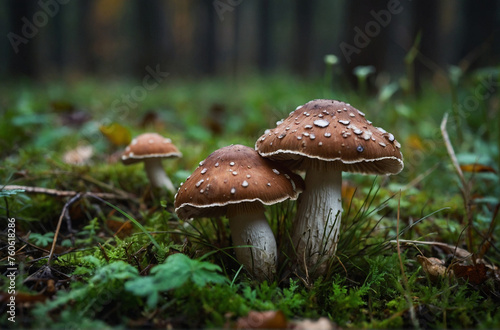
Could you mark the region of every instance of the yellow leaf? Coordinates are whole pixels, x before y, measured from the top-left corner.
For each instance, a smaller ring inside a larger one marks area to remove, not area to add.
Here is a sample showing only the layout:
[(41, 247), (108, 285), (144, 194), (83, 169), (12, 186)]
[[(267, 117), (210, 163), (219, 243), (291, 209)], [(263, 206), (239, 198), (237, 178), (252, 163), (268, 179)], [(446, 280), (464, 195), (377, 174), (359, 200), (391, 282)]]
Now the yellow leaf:
[(421, 139), (418, 135), (414, 134), (411, 135), (407, 137), (406, 146), (407, 146), (412, 149), (423, 150), (424, 150), (424, 146)]
[(114, 145), (117, 146), (126, 145), (130, 143), (131, 139), (131, 134), (128, 129), (121, 125), (117, 123), (112, 123), (108, 125), (103, 125), (99, 126), (99, 129), (104, 136)]
[(492, 167), (480, 164), (474, 163), (476, 164), (466, 164), (460, 165), (460, 168), (465, 172), (472, 172), (476, 173), (481, 172), (491, 172), (496, 173), (495, 169), (492, 168)]

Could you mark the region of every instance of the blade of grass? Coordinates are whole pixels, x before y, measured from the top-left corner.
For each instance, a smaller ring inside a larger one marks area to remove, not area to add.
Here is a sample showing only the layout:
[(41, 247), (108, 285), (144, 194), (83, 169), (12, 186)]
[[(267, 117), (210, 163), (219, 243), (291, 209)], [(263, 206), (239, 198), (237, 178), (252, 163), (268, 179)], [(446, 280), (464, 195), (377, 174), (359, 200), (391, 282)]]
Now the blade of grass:
[(104, 203), (110, 207), (114, 209), (120, 213), (137, 226), (143, 233), (147, 235), (153, 245), (157, 248), (159, 252), (163, 250), (159, 244), (154, 238), (146, 229), (146, 228), (131, 216), (127, 213), (116, 206), (98, 197), (93, 195), (88, 195)]

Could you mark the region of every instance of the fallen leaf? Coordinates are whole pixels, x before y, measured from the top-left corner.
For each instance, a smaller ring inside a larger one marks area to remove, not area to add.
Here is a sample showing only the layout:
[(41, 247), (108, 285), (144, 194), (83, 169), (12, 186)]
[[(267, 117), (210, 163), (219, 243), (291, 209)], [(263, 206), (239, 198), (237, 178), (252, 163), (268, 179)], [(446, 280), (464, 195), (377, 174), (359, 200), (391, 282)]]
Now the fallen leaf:
[(414, 134), (411, 134), (407, 139), (406, 145), (410, 148), (414, 150), (419, 150), (421, 151), (425, 149), (421, 139), (418, 135)]
[(74, 110), (75, 108), (75, 106), (71, 103), (67, 101), (61, 100), (55, 100), (50, 103), (51, 108), (56, 112), (69, 112)]
[[(37, 294), (33, 295), (28, 293), (20, 292), (18, 292), (14, 295), (16, 303), (25, 303), (44, 302), (48, 297), (48, 296), (41, 294)], [(0, 295), (0, 301), (4, 303), (7, 303), (10, 299), (11, 295), (5, 292), (1, 292)]]
[(341, 192), (342, 196), (342, 200), (344, 200), (350, 202), (352, 199), (355, 193), (356, 189), (356, 187), (352, 186), (347, 182), (343, 181), (345, 182), (342, 182), (342, 190)]
[(424, 271), (429, 277), (432, 282), (436, 282), (440, 277), (444, 277), (446, 275), (447, 269), (444, 262), (437, 258), (432, 257), (428, 258), (422, 255), (418, 255), (417, 258), (418, 262), (421, 264)]
[(130, 221), (126, 221), (124, 222), (111, 219), (107, 219), (109, 220), (106, 220), (106, 224), (109, 229), (114, 232), (114, 235), (116, 235), (120, 238), (123, 238), (131, 235), (133, 228), (132, 222)]
[(99, 126), (99, 129), (103, 134), (113, 145), (117, 146), (126, 145), (131, 142), (131, 134), (128, 129), (121, 125), (117, 123), (112, 123), (108, 125), (103, 125)]
[(287, 327), (287, 321), (285, 315), (280, 311), (265, 311), (261, 312), (255, 311), (250, 311), (246, 317), (240, 317), (237, 321), (236, 325), (236, 329), (282, 329)]
[(474, 265), (467, 265), (453, 264), (452, 268), (457, 278), (462, 278), (466, 279), (469, 283), (476, 284), (481, 284), (487, 280), (486, 264), (481, 263), (477, 263)]
[(460, 165), (461, 170), (465, 172), (471, 172), (475, 173), (484, 172), (489, 172), (496, 173), (495, 169), (489, 166), (484, 165), (475, 163), (473, 164), (466, 164)]

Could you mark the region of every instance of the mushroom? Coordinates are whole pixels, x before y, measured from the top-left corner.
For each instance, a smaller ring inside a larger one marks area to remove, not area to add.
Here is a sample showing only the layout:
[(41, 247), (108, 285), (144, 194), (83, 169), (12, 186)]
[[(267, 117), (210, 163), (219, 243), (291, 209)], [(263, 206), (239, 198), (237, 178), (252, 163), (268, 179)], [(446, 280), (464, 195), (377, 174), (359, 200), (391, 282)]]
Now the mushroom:
[(182, 157), (182, 154), (176, 147), (169, 138), (165, 138), (156, 133), (145, 133), (138, 136), (131, 141), (130, 145), (126, 147), (125, 152), (122, 154), (121, 159), (123, 164), (127, 165), (143, 161), (145, 165), (145, 170), (152, 186), (157, 187), (164, 187), (173, 194), (175, 193), (175, 189), (171, 181), (163, 169), (161, 162), (163, 158)]
[(235, 248), (236, 259), (252, 274), (259, 280), (268, 279), (276, 272), (277, 252), (276, 241), (264, 213), (264, 205), (270, 205), (281, 202), (287, 199), (296, 199), (305, 186), (302, 178), (282, 166), (260, 156), (254, 149), (241, 145), (231, 145), (215, 151), (206, 158), (181, 186), (176, 195), (174, 204), (177, 215), (182, 219), (187, 219), (197, 217), (216, 217), (226, 215), (228, 219), (234, 247), (249, 245), (253, 247)]
[(306, 171), (305, 182), (306, 188), (299, 198), (296, 218), (292, 226), (292, 240), (299, 260), (307, 260), (305, 265), (310, 273), (314, 272), (318, 275), (324, 274), (327, 265), (325, 261), (335, 254), (341, 220), (342, 207), (341, 198), (342, 171), (381, 175), (398, 174), (403, 168), (403, 158), (399, 144), (392, 135), (381, 128), (374, 127), (371, 122), (365, 119), (365, 114), (346, 103), (334, 100), (317, 99), (309, 102), (290, 113), (289, 117), (277, 123), (277, 127), (268, 131), (257, 140), (255, 148), (261, 156), (282, 162), (290, 168)]

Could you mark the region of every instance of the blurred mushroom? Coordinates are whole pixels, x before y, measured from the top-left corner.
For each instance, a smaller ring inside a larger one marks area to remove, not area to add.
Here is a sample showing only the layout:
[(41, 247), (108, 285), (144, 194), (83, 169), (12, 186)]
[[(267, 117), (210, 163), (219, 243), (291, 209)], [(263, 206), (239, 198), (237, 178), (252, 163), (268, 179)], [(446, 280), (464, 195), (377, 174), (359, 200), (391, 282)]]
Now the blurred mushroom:
[(341, 220), (342, 206), (341, 199), (342, 171), (383, 175), (399, 173), (403, 168), (403, 157), (400, 151), (400, 145), (391, 134), (380, 128), (374, 127), (370, 121), (366, 120), (364, 113), (341, 101), (319, 99), (311, 101), (291, 112), (289, 117), (277, 123), (277, 128), (268, 131), (257, 140), (256, 149), (261, 156), (283, 162), (291, 169), (306, 170), (306, 188), (299, 198), (297, 216), (293, 224), (292, 239), (300, 261), (305, 259), (308, 272), (316, 271), (316, 275), (321, 275), (326, 269), (325, 261), (335, 254)]
[(252, 248), (235, 248), (236, 257), (250, 273), (260, 280), (270, 278), (276, 271), (277, 250), (275, 238), (264, 214), (264, 205), (270, 205), (281, 202), (289, 198), (296, 199), (299, 193), (303, 190), (304, 184), (301, 177), (291, 172), (282, 166), (262, 157), (253, 149), (242, 145), (232, 145), (217, 150), (208, 156), (178, 190), (175, 200), (175, 211), (182, 220), (197, 217), (216, 217), (226, 215), (228, 219), (234, 246), (252, 245)]
[(164, 187), (173, 194), (175, 193), (175, 189), (171, 181), (163, 169), (161, 162), (163, 158), (182, 157), (182, 153), (172, 144), (171, 139), (162, 137), (161, 135), (154, 133), (146, 133), (138, 136), (131, 141), (130, 145), (126, 147), (125, 151), (121, 157), (123, 164), (127, 165), (139, 162), (144, 162), (147, 175), (152, 186), (157, 187)]

